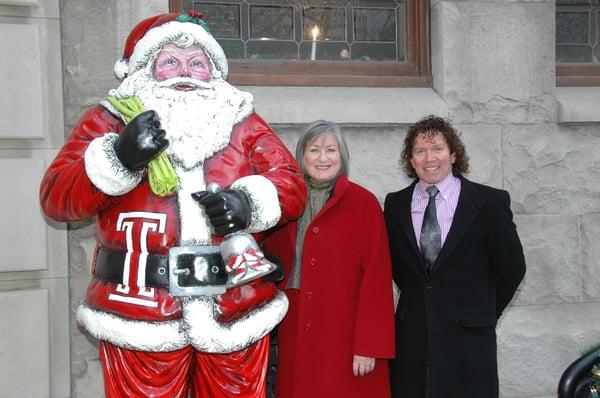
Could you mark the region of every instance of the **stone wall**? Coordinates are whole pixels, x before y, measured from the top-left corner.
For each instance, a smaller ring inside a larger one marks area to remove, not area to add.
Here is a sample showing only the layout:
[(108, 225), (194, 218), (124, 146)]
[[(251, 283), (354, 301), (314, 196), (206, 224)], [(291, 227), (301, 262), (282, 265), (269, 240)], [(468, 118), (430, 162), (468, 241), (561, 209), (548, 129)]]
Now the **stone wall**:
[[(563, 123), (557, 116), (557, 92), (554, 81), (554, 1), (453, 1), (431, 0), (431, 34), (433, 89), (355, 89), (349, 97), (349, 88), (281, 88), (247, 87), (255, 94), (258, 112), (272, 124), (292, 149), (305, 122), (318, 118), (330, 118), (342, 123), (348, 138), (351, 155), (351, 178), (370, 189), (382, 200), (387, 192), (400, 189), (409, 183), (399, 169), (398, 158), (407, 125), (432, 112), (451, 117), (462, 134), (472, 161), (470, 179), (509, 190), (515, 219), (525, 249), (528, 271), (516, 297), (499, 324), (498, 332), (501, 396), (508, 398), (553, 398), (561, 371), (588, 346), (600, 341), (600, 265), (598, 243), (600, 232), (600, 161), (595, 152), (600, 143), (600, 118), (593, 118), (586, 123)], [(144, 16), (167, 10), (167, 1), (119, 1), (63, 0), (62, 7), (66, 120), (71, 127), (84, 108), (98, 101), (116, 84), (111, 72), (130, 27)], [(74, 397), (101, 397), (101, 375), (95, 345), (72, 324), (72, 393)], [(70, 234), (71, 311), (83, 300), (89, 275), (89, 265), (94, 242), (90, 222), (72, 226)], [(332, 106), (341, 102), (330, 100), (337, 97), (344, 100), (344, 106)]]

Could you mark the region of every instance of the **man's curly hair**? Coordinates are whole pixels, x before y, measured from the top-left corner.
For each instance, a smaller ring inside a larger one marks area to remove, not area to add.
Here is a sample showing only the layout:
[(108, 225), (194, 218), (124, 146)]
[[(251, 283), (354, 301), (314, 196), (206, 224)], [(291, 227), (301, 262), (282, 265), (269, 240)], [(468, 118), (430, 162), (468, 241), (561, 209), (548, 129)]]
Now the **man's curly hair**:
[(430, 115), (423, 118), (410, 127), (404, 142), (404, 147), (400, 159), (400, 163), (406, 174), (410, 178), (419, 178), (414, 168), (411, 164), (412, 153), (415, 141), (419, 135), (424, 134), (427, 138), (431, 138), (437, 134), (441, 134), (445, 139), (448, 144), (451, 155), (453, 152), (457, 158), (452, 166), (453, 175), (469, 173), (469, 159), (466, 153), (465, 147), (460, 138), (460, 134), (453, 128), (449, 121), (434, 115)]

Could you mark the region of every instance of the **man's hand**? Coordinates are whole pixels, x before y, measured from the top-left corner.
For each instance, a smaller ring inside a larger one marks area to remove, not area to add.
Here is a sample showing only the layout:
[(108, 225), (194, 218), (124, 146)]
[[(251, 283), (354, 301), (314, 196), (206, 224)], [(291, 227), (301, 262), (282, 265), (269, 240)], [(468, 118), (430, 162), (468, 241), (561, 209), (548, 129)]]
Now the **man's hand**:
[(115, 153), (123, 165), (128, 169), (134, 171), (140, 170), (147, 166), (150, 161), (158, 155), (168, 146), (169, 142), (165, 137), (166, 133), (161, 127), (157, 113), (153, 110), (149, 110), (141, 113), (129, 122), (117, 138), (114, 144)]
[(373, 371), (375, 366), (375, 359), (373, 358), (355, 355), (353, 357), (353, 372), (355, 376), (363, 376)]
[(251, 220), (251, 208), (249, 200), (243, 192), (235, 190), (227, 190), (214, 193), (206, 191), (195, 192), (191, 196), (202, 205), (214, 230), (215, 234), (223, 236), (247, 228)]

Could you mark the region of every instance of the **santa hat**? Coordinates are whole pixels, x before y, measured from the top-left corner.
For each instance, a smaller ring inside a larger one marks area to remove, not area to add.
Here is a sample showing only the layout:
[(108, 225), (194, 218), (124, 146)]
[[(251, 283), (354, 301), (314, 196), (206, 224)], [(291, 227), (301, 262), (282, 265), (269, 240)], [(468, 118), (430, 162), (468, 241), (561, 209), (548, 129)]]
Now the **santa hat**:
[(116, 76), (120, 80), (147, 65), (164, 45), (175, 42), (183, 42), (187, 45), (197, 44), (201, 47), (212, 61), (214, 66), (213, 73), (216, 77), (227, 77), (228, 67), (225, 55), (221, 47), (209, 32), (207, 24), (202, 20), (203, 14), (198, 11), (189, 11), (183, 14), (175, 13), (163, 14), (151, 17), (142, 21), (136, 25), (127, 38), (122, 58), (115, 63), (114, 70)]

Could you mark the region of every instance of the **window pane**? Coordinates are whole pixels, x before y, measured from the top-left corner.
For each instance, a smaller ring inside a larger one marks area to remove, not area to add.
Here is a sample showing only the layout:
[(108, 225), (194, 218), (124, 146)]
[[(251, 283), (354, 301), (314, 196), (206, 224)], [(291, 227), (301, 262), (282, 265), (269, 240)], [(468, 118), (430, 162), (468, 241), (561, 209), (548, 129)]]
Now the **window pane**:
[(589, 32), (590, 28), (589, 23), (589, 12), (557, 12), (556, 17), (556, 44), (589, 44)]
[(394, 9), (386, 9), (365, 8), (354, 10), (354, 33), (356, 41), (385, 42), (396, 42), (396, 17)]
[(556, 62), (571, 62), (595, 64), (600, 64), (600, 59), (598, 56), (600, 52), (598, 36), (600, 6), (598, 0), (557, 0), (556, 7)]
[(209, 25), (212, 34), (217, 38), (240, 38), (240, 6), (236, 4), (220, 4), (207, 2), (202, 4), (201, 8), (204, 14), (204, 18)]
[[(321, 42), (316, 42), (314, 46), (315, 48), (315, 60), (334, 60), (345, 61), (350, 60), (350, 47), (348, 43), (344, 42), (332, 42), (325, 41)], [(300, 59), (311, 59), (312, 54), (311, 53), (313, 45), (311, 41), (306, 41), (300, 44)]]
[(303, 23), (304, 40), (312, 40), (312, 31), (316, 26), (317, 30), (316, 40), (346, 41), (346, 16), (344, 7), (334, 8), (321, 8), (314, 7), (305, 9), (303, 15), (304, 25)]
[(294, 40), (294, 35), (293, 30), (294, 26), (293, 21), (294, 15), (292, 7), (262, 6), (254, 6), (250, 5), (249, 10), (250, 38), (264, 40), (268, 39), (283, 40)]
[(591, 48), (588, 46), (578, 46), (556, 45), (556, 60), (559, 62), (591, 62)]
[(406, 41), (405, 26), (406, 0), (195, 0), (183, 2), (185, 9), (194, 9), (202, 11), (212, 33), (222, 46), (229, 59), (264, 59), (337, 60), (341, 61), (358, 60), (406, 62)]
[(298, 55), (298, 46), (295, 42), (271, 40), (252, 40), (247, 42), (246, 46), (247, 50), (247, 58), (254, 59), (296, 59)]

